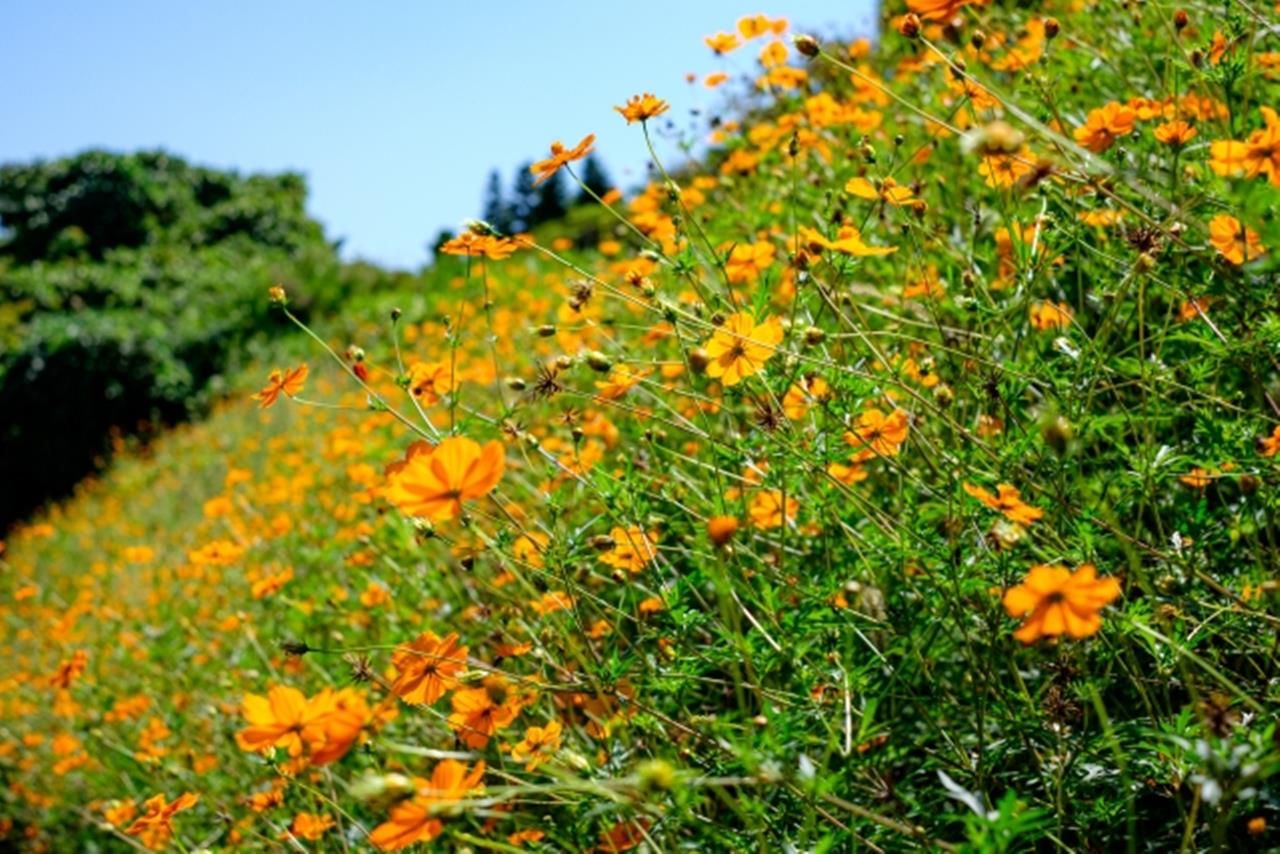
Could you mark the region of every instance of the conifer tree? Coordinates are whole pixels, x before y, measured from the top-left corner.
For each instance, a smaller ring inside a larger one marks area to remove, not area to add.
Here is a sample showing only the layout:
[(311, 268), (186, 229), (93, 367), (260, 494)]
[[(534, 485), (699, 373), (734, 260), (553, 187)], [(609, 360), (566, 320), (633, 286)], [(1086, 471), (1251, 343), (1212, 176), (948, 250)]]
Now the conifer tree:
[(531, 219), (532, 211), (537, 199), (537, 190), (534, 186), (534, 177), (530, 170), (531, 163), (525, 163), (519, 167), (515, 176), (511, 194), (508, 200), (509, 220), (511, 233), (517, 233), (528, 230), (532, 226)]
[(496, 169), (490, 172), (486, 187), (481, 218), (503, 234), (509, 233), (511, 224), (511, 215), (507, 201), (504, 199), (500, 174)]
[(530, 218), (530, 227), (536, 225), (561, 218), (567, 211), (565, 185), (563, 172), (558, 171), (536, 189), (536, 197)]
[[(585, 159), (580, 177), (583, 184), (598, 196), (602, 196), (612, 188), (612, 183), (599, 157), (594, 152)], [(589, 204), (594, 202), (590, 195), (584, 191), (579, 191), (574, 204)]]

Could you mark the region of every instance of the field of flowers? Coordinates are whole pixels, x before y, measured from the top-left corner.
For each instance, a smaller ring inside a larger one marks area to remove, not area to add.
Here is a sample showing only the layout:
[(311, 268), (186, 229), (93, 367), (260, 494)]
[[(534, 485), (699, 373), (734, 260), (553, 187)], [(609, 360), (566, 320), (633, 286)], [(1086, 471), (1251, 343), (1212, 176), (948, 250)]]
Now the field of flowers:
[[(20, 850), (619, 851), (1219, 851), (1280, 849), (1280, 593), (1280, 263), (1280, 15), (1265, 3), (891, 1), (880, 43), (821, 40), (756, 14), (708, 37), (710, 68), (689, 83), (727, 92), (699, 163), (661, 163), (653, 145), (673, 118), (660, 95), (624, 93), (594, 121), (626, 122), (655, 159), (646, 188), (599, 197), (599, 229), (577, 234), (564, 223), (513, 236), (476, 222), (410, 292), (364, 295), (339, 316), (303, 325), (207, 419), (140, 445), (123, 440), (108, 471), (5, 537), (0, 602), (0, 846)], [(551, 145), (535, 174), (576, 173), (590, 138)], [(264, 281), (261, 298), (289, 319), (293, 293)]]

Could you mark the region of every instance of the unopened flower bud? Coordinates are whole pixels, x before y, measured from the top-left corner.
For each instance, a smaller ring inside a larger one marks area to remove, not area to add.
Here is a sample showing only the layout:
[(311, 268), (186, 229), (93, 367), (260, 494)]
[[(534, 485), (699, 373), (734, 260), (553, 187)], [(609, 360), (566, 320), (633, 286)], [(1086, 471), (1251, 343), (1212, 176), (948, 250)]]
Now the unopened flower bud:
[(706, 350), (702, 348), (695, 348), (689, 352), (688, 359), (691, 370), (696, 373), (704, 373), (710, 363), (711, 359)]
[(667, 761), (660, 759), (651, 759), (642, 763), (636, 770), (640, 788), (647, 791), (670, 791), (674, 786), (677, 780), (676, 769)]
[(899, 33), (906, 38), (913, 39), (919, 35), (921, 28), (921, 20), (915, 13), (909, 13), (901, 19), (898, 29)]
[(612, 367), (612, 363), (608, 356), (598, 351), (592, 351), (585, 355), (585, 363), (593, 370), (600, 373), (607, 373)]
[(1060, 33), (1060, 23), (1055, 17), (1049, 17), (1044, 20), (1044, 34), (1047, 39), (1053, 39)]
[(709, 519), (706, 524), (707, 533), (711, 540), (718, 546), (723, 546), (731, 540), (739, 527), (739, 520), (732, 516), (716, 516)]
[(1060, 415), (1047, 420), (1042, 424), (1041, 431), (1042, 438), (1059, 456), (1065, 452), (1073, 435), (1073, 429), (1071, 423), (1065, 418)]
[(813, 36), (805, 34), (798, 34), (793, 37), (793, 43), (798, 52), (807, 57), (812, 58), (818, 55), (820, 51), (820, 46), (817, 40)]

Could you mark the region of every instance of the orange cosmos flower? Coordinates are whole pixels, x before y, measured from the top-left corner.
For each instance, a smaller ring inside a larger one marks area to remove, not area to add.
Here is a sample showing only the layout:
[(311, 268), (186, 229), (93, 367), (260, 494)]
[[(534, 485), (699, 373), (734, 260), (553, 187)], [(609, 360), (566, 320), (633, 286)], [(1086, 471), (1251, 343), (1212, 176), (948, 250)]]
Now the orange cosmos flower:
[(1034, 328), (1041, 331), (1067, 327), (1070, 323), (1073, 314), (1069, 306), (1064, 303), (1055, 303), (1047, 301), (1034, 303), (1029, 310), (1029, 319)]
[(53, 687), (60, 690), (67, 690), (87, 668), (88, 656), (87, 652), (83, 650), (76, 650), (70, 658), (60, 663), (57, 669), (49, 680)]
[(979, 173), (984, 176), (986, 185), (990, 187), (1013, 187), (1025, 176), (1033, 172), (1035, 160), (1034, 156), (1027, 147), (1015, 154), (1003, 155), (993, 155), (984, 157), (978, 168)]
[(284, 371), (274, 370), (270, 373), (267, 386), (252, 397), (260, 402), (260, 408), (266, 408), (274, 404), (282, 393), (292, 398), (302, 391), (309, 370), (307, 364)]
[(938, 277), (938, 272), (935, 265), (929, 265), (926, 271), (918, 278), (907, 282), (904, 286), (902, 294), (903, 299), (909, 299), (919, 296), (930, 297), (941, 297), (945, 291), (945, 287)]
[(448, 723), (463, 743), (474, 749), (481, 749), (487, 744), (490, 737), (510, 725), (520, 712), (521, 701), (504, 678), (497, 674), (486, 678), (480, 687), (471, 689), (459, 689), (451, 697), (453, 712), (448, 718)]
[(741, 44), (737, 36), (733, 34), (721, 32), (705, 38), (704, 43), (717, 55), (722, 55), (738, 48)]
[(305, 841), (316, 841), (336, 824), (332, 816), (320, 814), (300, 813), (294, 817), (287, 834), (281, 834), (281, 839), (287, 839), (291, 836)]
[(326, 717), (333, 709), (332, 693), (317, 695), (316, 701), (309, 701), (302, 692), (292, 687), (280, 685), (270, 688), (266, 697), (246, 693), (242, 702), (241, 712), (249, 725), (235, 735), (237, 742), (243, 750), (260, 752), (276, 746), (285, 749), (291, 757), (301, 756), (307, 743), (323, 744), (326, 739), (325, 729)]
[(1267, 457), (1275, 456), (1280, 450), (1280, 426), (1277, 426), (1269, 436), (1263, 437), (1258, 440), (1258, 448), (1262, 456)]
[(851, 486), (868, 478), (869, 474), (859, 462), (851, 459), (849, 464), (833, 463), (828, 466), (827, 472), (830, 477), (847, 486)]
[(743, 38), (749, 40), (756, 38), (769, 31), (770, 25), (769, 19), (765, 15), (759, 14), (747, 16), (738, 20), (737, 27), (738, 31)]
[(648, 819), (643, 818), (633, 821), (621, 822), (599, 834), (599, 844), (596, 848), (591, 850), (597, 854), (619, 854), (637, 847), (646, 840), (650, 823)]
[(507, 840), (508, 844), (517, 847), (522, 847), (524, 842), (535, 842), (539, 841), (545, 837), (545, 832), (533, 829), (523, 829), (512, 833), (508, 835)]
[(392, 474), (386, 489), (386, 497), (406, 514), (441, 521), (461, 516), (463, 500), (483, 497), (497, 485), (504, 471), (505, 458), (502, 444), (495, 440), (483, 446), (468, 437), (448, 437), (431, 450), (412, 453), (402, 468)]
[(767, 490), (756, 493), (747, 509), (753, 527), (764, 530), (780, 527), (785, 523), (793, 522), (798, 509), (798, 502), (788, 495), (784, 501), (783, 492), (776, 490)]
[(968, 4), (969, 0), (907, 0), (907, 8), (925, 20), (938, 21), (949, 21), (956, 15), (963, 6)]
[(892, 205), (899, 206), (911, 204), (917, 201), (909, 187), (898, 185), (893, 178), (887, 177), (876, 184), (864, 177), (856, 177), (849, 180), (844, 187), (845, 191), (855, 196), (870, 200), (882, 200)]
[(452, 367), (444, 362), (413, 362), (408, 370), (410, 392), (424, 405), (432, 405), (438, 402), (442, 396), (455, 390), (457, 386)]
[(829, 384), (821, 377), (814, 375), (803, 378), (800, 382), (793, 384), (784, 396), (782, 402), (783, 411), (788, 419), (797, 420), (804, 417), (811, 404), (828, 400), (831, 396), (831, 390)]
[(815, 229), (803, 225), (799, 229), (800, 242), (816, 253), (823, 250), (836, 251), (856, 257), (879, 256), (887, 255), (897, 251), (897, 247), (875, 247), (864, 243), (858, 229), (848, 226), (839, 229), (836, 239), (830, 240)]
[(1157, 126), (1153, 132), (1158, 142), (1175, 147), (1180, 147), (1184, 146), (1197, 135), (1197, 130), (1186, 121), (1178, 119)]
[(399, 673), (392, 686), (393, 692), (407, 703), (430, 705), (458, 684), (457, 674), (465, 670), (468, 647), (458, 645), (458, 635), (452, 632), (442, 640), (430, 631), (423, 633), (410, 643), (399, 646), (393, 654), (391, 663)]
[(1025, 618), (1022, 625), (1013, 636), (1027, 645), (1042, 637), (1066, 634), (1073, 638), (1083, 638), (1095, 634), (1101, 626), (1100, 610), (1120, 595), (1120, 585), (1116, 578), (1097, 578), (1095, 566), (1085, 564), (1073, 572), (1062, 566), (1039, 565), (1033, 566), (1021, 584), (1005, 591), (1003, 603), (1010, 617)]
[(348, 687), (337, 691), (326, 688), (310, 700), (310, 704), (320, 709), (329, 709), (319, 718), (323, 728), (321, 737), (310, 743), (310, 760), (313, 765), (324, 765), (339, 759), (347, 753), (360, 737), (366, 725), (375, 721), (375, 714), (369, 707), (363, 694), (355, 688)]
[(536, 531), (528, 531), (516, 538), (512, 545), (512, 556), (518, 561), (526, 565), (536, 568), (544, 567), (544, 560), (543, 555), (551, 539), (546, 534)]
[(549, 760), (561, 746), (562, 727), (559, 721), (553, 719), (544, 727), (533, 726), (527, 729), (523, 740), (512, 747), (511, 754), (513, 760), (524, 765), (526, 771), (532, 772), (541, 764)]
[(1129, 106), (1115, 102), (1110, 102), (1102, 107), (1089, 111), (1085, 124), (1074, 131), (1075, 142), (1095, 153), (1105, 152), (1117, 138), (1132, 132), (1136, 116), (1135, 111)]
[(658, 541), (658, 535), (656, 531), (645, 532), (639, 527), (632, 526), (627, 528), (615, 527), (611, 530), (610, 537), (614, 546), (600, 556), (600, 560), (608, 565), (628, 571), (634, 574), (642, 571), (646, 565), (656, 557), (656, 545)]
[(1263, 107), (1261, 111), (1264, 117), (1265, 127), (1252, 133), (1245, 141), (1221, 140), (1212, 143), (1210, 166), (1218, 174), (1224, 176), (1242, 175), (1249, 178), (1264, 176), (1275, 186), (1280, 186), (1280, 116), (1273, 108)]
[(853, 431), (847, 431), (844, 435), (844, 440), (851, 446), (862, 449), (855, 454), (851, 461), (856, 464), (876, 456), (890, 457), (898, 455), (900, 447), (906, 440), (909, 430), (909, 419), (905, 411), (898, 409), (887, 415), (877, 408), (871, 408), (860, 414)]
[(785, 64), (788, 56), (788, 50), (785, 44), (781, 41), (774, 41), (764, 47), (758, 57), (761, 64), (766, 68), (777, 68)]
[(1042, 517), (1044, 511), (1023, 502), (1020, 498), (1020, 491), (1010, 484), (1002, 483), (997, 485), (998, 495), (993, 495), (987, 490), (966, 482), (962, 486), (968, 494), (976, 498), (989, 508), (999, 511), (1010, 520), (1019, 524), (1028, 525)]
[(157, 794), (144, 803), (145, 813), (136, 819), (125, 832), (129, 835), (138, 837), (144, 846), (153, 850), (161, 850), (166, 847), (173, 835), (171, 822), (175, 814), (193, 807), (199, 800), (199, 794), (185, 793), (169, 803), (163, 794)]
[(730, 541), (740, 526), (738, 519), (732, 516), (721, 515), (707, 519), (706, 528), (710, 539), (717, 545), (723, 545)]
[(595, 386), (599, 389), (599, 396), (605, 399), (612, 400), (619, 399), (651, 373), (648, 369), (634, 372), (626, 365), (620, 364), (615, 366), (606, 380), (595, 382)]
[(649, 93), (631, 97), (624, 106), (618, 106), (614, 109), (621, 114), (629, 124), (639, 121), (643, 122), (666, 112), (670, 108), (668, 103)]
[(753, 243), (741, 243), (734, 245), (725, 261), (725, 272), (730, 284), (753, 283), (757, 281), (761, 273), (775, 262), (776, 247), (767, 240)]
[(1244, 226), (1238, 219), (1226, 214), (1219, 214), (1209, 222), (1210, 243), (1226, 260), (1235, 265), (1241, 265), (1248, 261), (1255, 260), (1267, 252), (1257, 232)]
[(482, 256), (494, 260), (503, 260), (515, 252), (518, 247), (516, 243), (509, 238), (478, 234), (472, 231), (467, 231), (443, 244), (439, 250), (445, 254), (476, 257)]
[(114, 801), (104, 808), (103, 812), (106, 822), (118, 829), (132, 822), (137, 813), (137, 806), (133, 799), (122, 801)]
[(710, 361), (706, 369), (707, 376), (720, 379), (725, 386), (735, 385), (744, 378), (760, 371), (773, 355), (784, 334), (779, 318), (771, 317), (758, 324), (749, 312), (741, 312), (731, 316), (715, 332), (704, 346)]
[(446, 759), (435, 766), (430, 780), (415, 777), (416, 795), (394, 806), (387, 820), (370, 833), (370, 842), (383, 851), (398, 851), (420, 841), (431, 841), (443, 831), (443, 822), (434, 816), (439, 808), (456, 804), (479, 787), (486, 765), (480, 761), (469, 773), (464, 764), (452, 759)]
[(573, 149), (566, 149), (560, 141), (556, 141), (551, 144), (551, 154), (550, 158), (533, 163), (530, 167), (530, 171), (538, 176), (533, 186), (537, 187), (552, 176), (563, 166), (587, 157), (593, 150), (595, 135), (590, 134), (585, 137)]
[(898, 247), (887, 247), (873, 246), (864, 242), (858, 229), (851, 226), (843, 226), (837, 232), (836, 239), (829, 242), (828, 249), (856, 257), (879, 257), (896, 253)]

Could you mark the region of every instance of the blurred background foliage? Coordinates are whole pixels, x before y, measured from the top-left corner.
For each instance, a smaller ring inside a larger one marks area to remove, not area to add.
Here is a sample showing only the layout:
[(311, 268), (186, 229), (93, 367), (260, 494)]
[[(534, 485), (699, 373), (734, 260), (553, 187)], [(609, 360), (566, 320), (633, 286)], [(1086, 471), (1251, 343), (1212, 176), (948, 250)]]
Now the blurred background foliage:
[(273, 281), (291, 285), (299, 312), (332, 311), (353, 288), (390, 275), (366, 264), (342, 264), (319, 223), (306, 214), (307, 183), (300, 174), (246, 175), (195, 166), (159, 150), (126, 154), (89, 151), (66, 159), (0, 166), (0, 448), (0, 528), (66, 491), (101, 460), (113, 427), (132, 432), (198, 415), (225, 386), (224, 378), (253, 357), (255, 343), (280, 324), (262, 295)]

